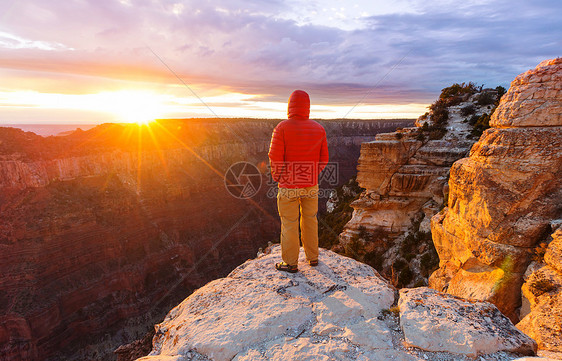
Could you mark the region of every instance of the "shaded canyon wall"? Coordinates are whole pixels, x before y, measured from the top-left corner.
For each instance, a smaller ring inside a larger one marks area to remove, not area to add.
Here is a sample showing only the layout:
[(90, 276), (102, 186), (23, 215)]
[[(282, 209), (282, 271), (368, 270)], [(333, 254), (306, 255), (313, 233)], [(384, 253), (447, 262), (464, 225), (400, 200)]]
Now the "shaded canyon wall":
[[(87, 359), (109, 359), (113, 349), (140, 336), (164, 315), (167, 309), (208, 281), (225, 275), (240, 263), (256, 254), (257, 249), (278, 238), (278, 223), (275, 200), (267, 195), (266, 175), (258, 193), (251, 199), (235, 199), (225, 188), (223, 174), (236, 161), (249, 161), (265, 173), (270, 134), (277, 121), (255, 120), (229, 120), (226, 124), (215, 120), (161, 121), (162, 129), (139, 128), (135, 125), (103, 125), (87, 131), (78, 131), (68, 136), (44, 138), (12, 129), (0, 128), (0, 319), (0, 360)], [(331, 158), (340, 164), (340, 182), (354, 174), (361, 142), (372, 139), (374, 134), (406, 125), (410, 121), (326, 121)]]

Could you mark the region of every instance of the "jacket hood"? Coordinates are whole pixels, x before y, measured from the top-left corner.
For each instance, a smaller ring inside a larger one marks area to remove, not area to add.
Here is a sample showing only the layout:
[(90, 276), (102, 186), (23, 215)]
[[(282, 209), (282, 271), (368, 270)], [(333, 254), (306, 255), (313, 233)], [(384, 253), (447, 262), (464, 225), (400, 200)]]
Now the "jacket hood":
[(309, 119), (310, 109), (310, 102), (309, 95), (305, 91), (299, 90), (295, 90), (291, 95), (288, 102), (288, 119)]

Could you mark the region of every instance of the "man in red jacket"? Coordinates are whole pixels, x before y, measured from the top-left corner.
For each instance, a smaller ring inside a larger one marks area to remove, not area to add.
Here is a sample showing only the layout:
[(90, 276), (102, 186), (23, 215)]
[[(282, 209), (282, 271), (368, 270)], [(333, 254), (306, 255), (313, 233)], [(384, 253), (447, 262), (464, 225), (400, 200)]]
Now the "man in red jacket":
[(281, 122), (274, 129), (268, 154), (270, 161), (272, 178), (279, 184), (277, 197), (279, 214), (281, 219), (281, 236), (282, 262), (275, 265), (278, 270), (294, 273), (298, 271), (298, 260), (300, 247), (299, 236), (299, 210), (301, 239), (307, 260), (312, 267), (318, 265), (318, 223), (317, 219), (318, 203), (318, 176), (327, 164), (329, 157), (326, 135), (324, 128), (316, 122), (309, 119), (310, 107), (310, 100), (308, 94), (301, 90), (296, 90), (291, 94), (288, 104), (288, 119)]

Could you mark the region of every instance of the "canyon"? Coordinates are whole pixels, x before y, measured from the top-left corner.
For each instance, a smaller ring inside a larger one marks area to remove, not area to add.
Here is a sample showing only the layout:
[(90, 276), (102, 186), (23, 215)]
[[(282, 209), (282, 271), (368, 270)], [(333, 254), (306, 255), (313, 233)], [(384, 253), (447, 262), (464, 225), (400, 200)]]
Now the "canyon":
[[(562, 58), (543, 61), (536, 67), (516, 77), (505, 95), (496, 101), (497, 109), (479, 103), (484, 93), (496, 96), (492, 89), (466, 94), (450, 92), (462, 90), (462, 86), (445, 88), (440, 99), (434, 105), (444, 100), (449, 115), (439, 139), (431, 139), (431, 128), (435, 128), (434, 110), (418, 118), (414, 127), (377, 135), (374, 141), (362, 144), (358, 167), (357, 182), (364, 190), (352, 204), (353, 214), (340, 236), (340, 243), (333, 248), (368, 263), (382, 271), (393, 284), (405, 287), (429, 285), (433, 289), (467, 299), (491, 302), (519, 328), (535, 339), (542, 353), (558, 359), (562, 350), (561, 308), (562, 276), (560, 236), (562, 216)], [(489, 118), (489, 127), (478, 138), (477, 127)], [(434, 267), (430, 256), (433, 246), (438, 257)], [(479, 119), (469, 118), (467, 108)], [(492, 113), (491, 117), (483, 118), (483, 112)]]
[[(560, 339), (560, 305), (553, 300), (559, 299), (560, 283), (559, 229), (562, 215), (562, 58), (543, 61), (535, 68), (516, 77), (507, 93), (502, 99), (490, 122), (491, 126), (472, 148), (469, 156), (452, 165), (449, 183), (449, 205), (430, 220), (433, 240), (440, 259), (440, 268), (430, 277), (430, 286), (458, 296), (475, 298), (492, 302), (515, 323), (523, 318), (521, 328), (531, 335), (542, 335), (540, 339)], [(560, 351), (560, 346), (555, 343), (543, 342), (541, 346), (547, 350)], [(545, 314), (542, 299), (552, 306), (552, 313)], [(543, 273), (542, 292), (533, 286)], [(529, 283), (520, 292), (526, 278)], [(543, 324), (553, 325), (541, 329)], [(534, 259), (533, 268), (528, 268)]]
[[(142, 337), (172, 307), (206, 282), (223, 276), (278, 237), (279, 227), (275, 201), (268, 192), (273, 186), (267, 178), (267, 151), (275, 120), (221, 119), (159, 120), (151, 126), (106, 124), (84, 131), (78, 130), (64, 137), (43, 137), (13, 128), (0, 128), (0, 295), (0, 360), (109, 360), (117, 346)], [(337, 183), (341, 184), (355, 174), (360, 143), (372, 139), (375, 134), (411, 124), (410, 120), (367, 121), (322, 121), (328, 135), (331, 160), (339, 165)], [(228, 168), (236, 162), (249, 162), (261, 172), (261, 186), (252, 198), (236, 198), (226, 190), (224, 175)]]
[[(493, 110), (493, 105), (499, 98), (495, 89), (479, 89), (471, 84), (462, 86), (457, 84), (443, 90), (442, 95), (431, 107), (430, 111), (417, 119), (414, 127), (400, 129), (395, 132), (377, 134), (374, 141), (362, 143), (358, 165), (357, 184), (365, 190), (350, 205), (353, 209), (353, 215), (339, 236), (339, 243), (332, 249), (342, 251), (370, 264), (389, 278), (395, 277), (398, 286), (427, 285), (429, 274), (437, 265), (437, 256), (431, 239), (430, 219), (447, 204), (449, 171), (454, 162), (466, 156), (477, 139), (474, 126), (469, 119), (486, 118)], [(459, 93), (446, 94), (453, 90)]]
[[(173, 119), (156, 135), (110, 125), (56, 139), (38, 138), (26, 133), (10, 133), (0, 142), (1, 236), (2, 266), (0, 339), (6, 360), (58, 358), (57, 349), (81, 349), (77, 359), (99, 359), (108, 354), (118, 338), (122, 343), (141, 338), (149, 324), (171, 309), (164, 320), (157, 324), (151, 353), (143, 361), (203, 359), (230, 360), (278, 359), (309, 354), (310, 359), (361, 360), (391, 358), (404, 360), (455, 359), (514, 360), (525, 354), (561, 358), (562, 232), (562, 59), (551, 59), (518, 76), (504, 96), (502, 89), (483, 89), (464, 83), (448, 87), (415, 126), (381, 123), (356, 121), (323, 123), (329, 135), (331, 158), (339, 164), (339, 186), (357, 171), (357, 183), (365, 189), (351, 205), (353, 213), (333, 249), (346, 253), (351, 250), (364, 257), (378, 255), (382, 271), (391, 271), (387, 281), (372, 267), (322, 249), (319, 268), (305, 266), (295, 275), (276, 272), (271, 265), (281, 256), (279, 246), (269, 246), (254, 259), (239, 265), (279, 235), (274, 200), (263, 186), (252, 199), (238, 199), (227, 192), (222, 175), (231, 164), (242, 160), (256, 165), (266, 185), (266, 151), (274, 122), (237, 120), (225, 125), (212, 121), (191, 124)], [(95, 329), (101, 337), (94, 347), (76, 340)]]

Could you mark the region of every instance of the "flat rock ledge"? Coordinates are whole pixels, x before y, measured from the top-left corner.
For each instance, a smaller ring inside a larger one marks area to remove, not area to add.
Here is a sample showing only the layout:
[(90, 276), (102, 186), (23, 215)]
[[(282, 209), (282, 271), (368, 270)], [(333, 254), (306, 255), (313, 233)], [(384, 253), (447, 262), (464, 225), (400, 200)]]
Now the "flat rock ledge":
[(508, 318), (501, 313), (494, 304), (463, 299), (446, 293), (441, 293), (426, 287), (412, 289), (401, 289), (398, 304), (400, 308), (400, 324), (403, 331), (407, 345), (430, 351), (444, 351), (453, 352), (475, 357), (479, 355), (492, 353), (500, 351), (509, 351), (531, 356), (536, 354), (537, 346), (535, 341), (517, 329)]
[[(268, 249), (264, 255), (244, 263), (224, 278), (213, 281), (196, 291), (170, 312), (162, 323), (157, 325), (151, 354), (138, 361), (237, 360), (337, 360), (466, 361), (475, 360), (451, 348), (449, 352), (431, 352), (408, 346), (396, 315), (392, 311), (398, 293), (371, 267), (330, 251), (320, 249), (320, 266), (312, 268), (307, 264), (302, 249), (298, 274), (275, 271), (274, 264), (281, 260), (280, 247), (276, 245)], [(478, 361), (510, 361), (534, 352), (533, 341), (518, 343), (519, 337), (505, 335), (506, 341), (496, 341), (497, 348), (487, 347), (489, 353), (479, 357)], [(501, 326), (489, 325), (498, 318), (490, 318), (488, 323), (478, 320), (463, 321), (459, 314), (451, 311), (455, 302), (465, 302), (460, 299), (454, 298), (442, 311), (443, 317), (453, 317), (463, 324), (482, 322), (486, 330), (495, 330), (499, 327), (508, 327), (498, 337), (505, 333), (522, 334), (501, 319)], [(436, 338), (440, 335), (440, 318), (428, 312), (427, 328), (420, 331)], [(429, 308), (440, 308), (439, 297), (432, 295), (430, 302), (439, 302), (434, 305), (426, 303)], [(414, 306), (402, 317), (409, 317), (418, 310)], [(408, 311), (411, 300), (402, 301), (404, 309)], [(417, 289), (413, 289), (410, 297), (403, 292), (406, 298), (412, 299)], [(408, 333), (415, 330), (407, 327)], [(517, 354), (510, 350), (523, 351)], [(458, 333), (463, 330), (456, 326)]]

